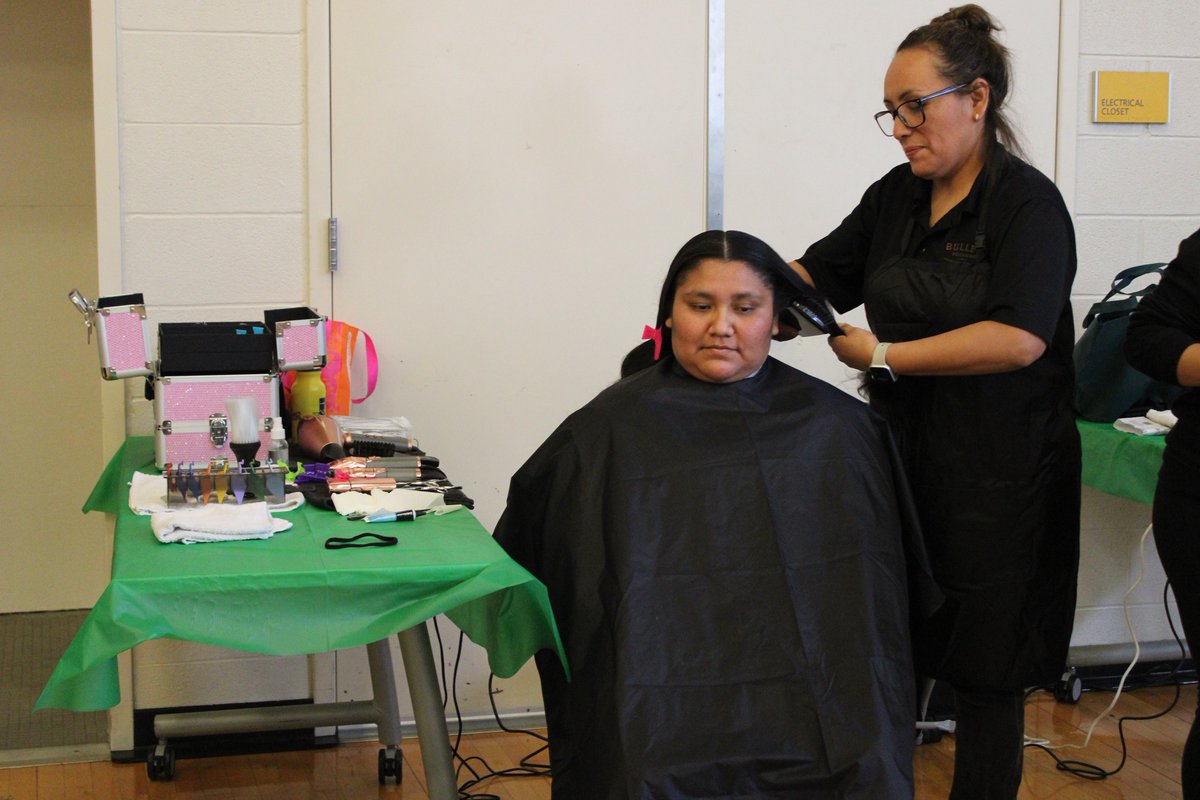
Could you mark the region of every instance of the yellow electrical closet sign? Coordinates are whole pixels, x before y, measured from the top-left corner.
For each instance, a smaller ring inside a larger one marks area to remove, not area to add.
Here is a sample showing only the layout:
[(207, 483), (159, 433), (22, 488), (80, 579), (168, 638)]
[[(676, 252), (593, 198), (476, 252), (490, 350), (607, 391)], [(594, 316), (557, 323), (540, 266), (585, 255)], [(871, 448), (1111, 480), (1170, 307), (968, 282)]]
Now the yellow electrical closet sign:
[(1095, 71), (1095, 101), (1093, 123), (1169, 123), (1170, 89), (1170, 72), (1131, 72)]

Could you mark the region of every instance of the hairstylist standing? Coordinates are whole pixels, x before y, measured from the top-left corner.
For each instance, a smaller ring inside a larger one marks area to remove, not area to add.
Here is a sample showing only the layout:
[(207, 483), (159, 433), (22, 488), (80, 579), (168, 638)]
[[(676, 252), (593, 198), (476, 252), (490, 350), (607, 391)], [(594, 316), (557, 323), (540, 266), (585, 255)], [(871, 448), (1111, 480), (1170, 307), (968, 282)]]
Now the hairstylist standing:
[(1015, 798), (1022, 777), (1023, 689), (1057, 680), (1065, 664), (1075, 606), (1080, 494), (1080, 447), (1071, 406), (1073, 338), (1069, 294), (1077, 263), (1072, 222), (1056, 186), (1010, 151), (1018, 148), (1004, 110), (1011, 79), (1007, 51), (992, 35), (999, 29), (980, 6), (966, 4), (909, 33), (901, 43), (884, 78), (884, 107), (874, 118), (884, 134), (898, 141), (907, 160), (874, 183), (838, 228), (811, 247), (793, 267), (843, 312), (864, 303), (870, 331), (843, 324), (846, 335), (829, 339), (841, 362), (867, 372), (870, 403), (891, 422), (913, 488), (934, 571), (949, 600), (915, 635), (918, 671), (954, 687), (957, 726), (953, 798)]
[[(1182, 395), (1172, 406), (1178, 421), (1169, 434), (1154, 498), (1152, 518), (1156, 548), (1175, 595), (1186, 637), (1193, 654), (1200, 643), (1200, 535), (1196, 522), (1200, 509), (1200, 392), (1193, 390)], [(1130, 323), (1125, 349), (1130, 365), (1155, 378), (1188, 387), (1200, 387), (1200, 229), (1180, 244), (1178, 255), (1166, 268), (1159, 286), (1139, 303)], [(1200, 800), (1200, 721), (1194, 720), (1183, 754), (1182, 781), (1184, 800)]]

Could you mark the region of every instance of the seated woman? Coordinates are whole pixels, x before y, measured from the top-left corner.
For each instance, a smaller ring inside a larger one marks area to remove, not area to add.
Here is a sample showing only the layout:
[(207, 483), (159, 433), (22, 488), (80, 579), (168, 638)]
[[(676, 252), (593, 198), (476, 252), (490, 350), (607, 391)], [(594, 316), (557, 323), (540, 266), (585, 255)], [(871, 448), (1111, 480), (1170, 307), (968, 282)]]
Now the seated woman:
[(547, 586), (569, 659), (570, 677), (548, 652), (537, 657), (549, 729), (553, 797), (574, 800), (625, 798), (911, 798), (915, 705), (909, 634), (909, 584), (925, 584), (928, 574), (908, 494), (884, 422), (862, 402), (768, 356), (779, 309), (801, 290), (786, 263), (767, 244), (742, 232), (709, 231), (687, 242), (669, 268), (660, 299), (661, 359), (606, 389), (567, 419), (515, 475), (495, 538)]

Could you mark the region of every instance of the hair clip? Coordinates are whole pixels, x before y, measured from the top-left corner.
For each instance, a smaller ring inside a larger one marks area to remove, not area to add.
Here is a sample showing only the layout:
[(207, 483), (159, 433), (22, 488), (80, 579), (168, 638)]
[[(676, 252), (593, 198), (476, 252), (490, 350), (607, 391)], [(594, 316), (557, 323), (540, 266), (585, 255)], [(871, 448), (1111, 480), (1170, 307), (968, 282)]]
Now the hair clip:
[(302, 464), (302, 470), (298, 467), (297, 473), (293, 481), (295, 484), (315, 482), (324, 482), (328, 480), (330, 473), (329, 467), (326, 463), (319, 463)]
[(645, 325), (642, 337), (643, 340), (651, 339), (654, 343), (654, 359), (656, 362), (660, 358), (662, 346), (662, 328), (652, 328), (648, 325)]

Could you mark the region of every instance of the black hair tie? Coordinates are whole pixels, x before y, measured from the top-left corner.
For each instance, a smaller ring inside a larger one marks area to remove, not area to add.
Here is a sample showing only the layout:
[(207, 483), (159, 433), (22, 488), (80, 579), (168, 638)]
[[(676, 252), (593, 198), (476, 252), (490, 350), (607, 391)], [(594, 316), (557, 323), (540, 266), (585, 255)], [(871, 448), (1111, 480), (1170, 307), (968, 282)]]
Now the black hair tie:
[(364, 532), (355, 536), (346, 538), (342, 537), (330, 537), (325, 542), (325, 549), (334, 550), (338, 549), (372, 547), (383, 547), (396, 545), (398, 541), (397, 537), (382, 535), (370, 532)]

